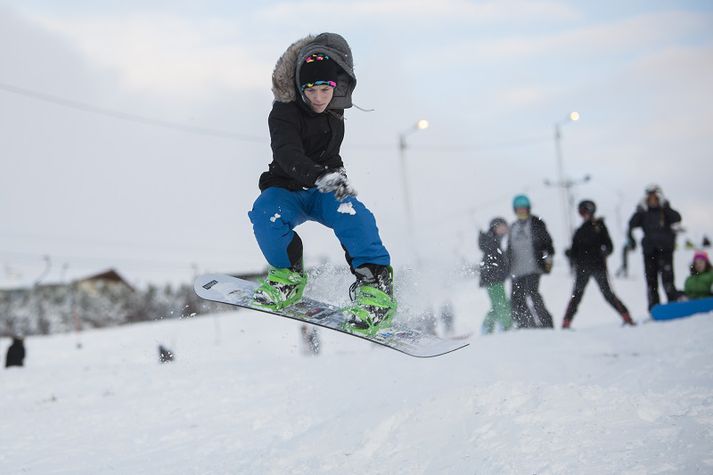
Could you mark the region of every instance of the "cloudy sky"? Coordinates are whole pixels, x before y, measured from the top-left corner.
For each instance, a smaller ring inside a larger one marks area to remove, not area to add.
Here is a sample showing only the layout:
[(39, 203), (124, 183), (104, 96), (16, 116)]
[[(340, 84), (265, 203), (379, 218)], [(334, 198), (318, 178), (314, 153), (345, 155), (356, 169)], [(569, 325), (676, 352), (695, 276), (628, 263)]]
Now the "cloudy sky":
[[(522, 191), (531, 195), (534, 212), (546, 220), (559, 250), (565, 247), (567, 232), (558, 189), (544, 184), (557, 178), (554, 124), (562, 121), (562, 149), (565, 177), (578, 181), (589, 174), (591, 180), (573, 187), (573, 199), (591, 198), (597, 202), (617, 243), (622, 243), (625, 224), (648, 183), (658, 183), (683, 216), (688, 238), (698, 242), (704, 233), (713, 234), (711, 176), (713, 153), (713, 3), (702, 1), (406, 1), (326, 2), (160, 1), (0, 0), (0, 213), (1, 280), (6, 286), (36, 281), (47, 261), (52, 265), (48, 280), (67, 279), (113, 266), (137, 284), (189, 279), (196, 271), (257, 271), (264, 266), (246, 214), (258, 193), (257, 178), (271, 159), (266, 121), (271, 106), (270, 75), (276, 59), (295, 39), (325, 31), (339, 32), (351, 43), (359, 83), (353, 100), (370, 113), (354, 109), (347, 112), (347, 136), (341, 153), (361, 198), (376, 214), (383, 238), (398, 266), (421, 258), (453, 263), (477, 258), (476, 233), (498, 214), (512, 219), (511, 198)], [(326, 259), (341, 263), (341, 249), (330, 231), (308, 223), (301, 228), (308, 265)], [(431, 127), (407, 135), (406, 168), (400, 165), (397, 138), (424, 117)], [(409, 187), (415, 235), (409, 236), (403, 191), (404, 177)], [(564, 120), (574, 109), (582, 115), (578, 123)]]

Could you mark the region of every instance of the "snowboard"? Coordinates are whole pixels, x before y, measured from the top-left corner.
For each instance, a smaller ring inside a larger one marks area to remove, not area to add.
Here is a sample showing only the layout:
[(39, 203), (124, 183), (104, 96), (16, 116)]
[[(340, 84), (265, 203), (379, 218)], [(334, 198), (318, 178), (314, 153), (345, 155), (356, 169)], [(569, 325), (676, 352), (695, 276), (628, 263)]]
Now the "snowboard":
[(686, 317), (699, 313), (713, 312), (713, 297), (697, 299), (687, 301), (673, 302), (665, 304), (658, 304), (651, 308), (651, 315), (654, 320), (668, 320)]
[(425, 358), (440, 356), (468, 346), (470, 344), (461, 340), (443, 338), (421, 329), (411, 327), (399, 321), (405, 317), (397, 312), (390, 327), (382, 329), (372, 335), (367, 335), (353, 331), (345, 324), (349, 318), (340, 307), (305, 297), (299, 302), (287, 308), (275, 311), (263, 308), (255, 304), (252, 299), (253, 291), (260, 284), (224, 274), (208, 274), (197, 277), (194, 283), (194, 289), (197, 295), (204, 299), (283, 317), (326, 328), (373, 342), (414, 357)]

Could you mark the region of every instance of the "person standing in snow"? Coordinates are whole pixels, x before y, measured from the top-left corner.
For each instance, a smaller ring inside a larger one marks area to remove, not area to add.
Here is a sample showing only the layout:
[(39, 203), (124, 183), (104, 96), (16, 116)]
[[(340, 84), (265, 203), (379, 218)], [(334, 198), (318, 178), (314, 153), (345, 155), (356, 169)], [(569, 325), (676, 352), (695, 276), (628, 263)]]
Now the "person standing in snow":
[(504, 218), (496, 217), (491, 221), (487, 232), (479, 232), (479, 247), (483, 254), (480, 264), (480, 286), (486, 289), (491, 303), (491, 307), (486, 316), (481, 328), (483, 334), (493, 333), (497, 325), (505, 332), (511, 328), (512, 322), (510, 302), (506, 296), (504, 283), (509, 274), (509, 267), (506, 255), (502, 248), (502, 243), (508, 232), (508, 225)]
[(573, 291), (563, 319), (562, 328), (569, 328), (583, 296), (585, 289), (590, 277), (594, 278), (607, 302), (620, 314), (625, 325), (635, 325), (626, 307), (613, 292), (609, 282), (606, 259), (613, 251), (613, 244), (603, 218), (595, 218), (596, 204), (590, 200), (582, 200), (578, 206), (578, 211), (583, 220), (582, 225), (575, 231), (568, 255), (574, 266), (576, 276)]
[(651, 185), (645, 189), (645, 196), (630, 219), (628, 227), (628, 245), (633, 251), (636, 247), (636, 242), (633, 237), (633, 230), (640, 227), (643, 231), (643, 238), (641, 242), (644, 260), (644, 266), (647, 289), (648, 306), (649, 310), (655, 305), (659, 303), (658, 280), (660, 275), (668, 302), (676, 301), (680, 294), (675, 287), (674, 280), (673, 253), (675, 246), (676, 233), (674, 228), (681, 220), (681, 215), (671, 207), (668, 201), (664, 196), (660, 187), (656, 185)]
[[(517, 195), (513, 201), (513, 209), (518, 219), (511, 225), (508, 241), (507, 253), (512, 281), (511, 297), (512, 313), (513, 320), (519, 328), (529, 328), (538, 327), (554, 328), (553, 319), (546, 307), (542, 297), (539, 292), (539, 284), (541, 275), (551, 272), (553, 261), (554, 249), (551, 237), (547, 230), (545, 223), (538, 217), (531, 214), (531, 203), (527, 195)], [(540, 324), (535, 319), (528, 305), (529, 300)]]
[(355, 332), (370, 333), (389, 325), (397, 308), (393, 293), (393, 272), (388, 251), (382, 243), (374, 216), (356, 196), (357, 192), (348, 179), (339, 151), (344, 135), (344, 109), (352, 106), (351, 96), (356, 84), (351, 50), (345, 38), (333, 33), (323, 33), (316, 36), (308, 36), (293, 43), (279, 59), (272, 75), (273, 106), (268, 119), (273, 160), (259, 181), (260, 194), (249, 213), (257, 243), (270, 266), (268, 276), (255, 291), (254, 301), (265, 308), (276, 310), (292, 305), (301, 300), (308, 278), (304, 271), (301, 238), (293, 229), (307, 221), (316, 221), (332, 229), (345, 251), (347, 262), (356, 279), (349, 292), (354, 302), (345, 312), (350, 315), (349, 325)]

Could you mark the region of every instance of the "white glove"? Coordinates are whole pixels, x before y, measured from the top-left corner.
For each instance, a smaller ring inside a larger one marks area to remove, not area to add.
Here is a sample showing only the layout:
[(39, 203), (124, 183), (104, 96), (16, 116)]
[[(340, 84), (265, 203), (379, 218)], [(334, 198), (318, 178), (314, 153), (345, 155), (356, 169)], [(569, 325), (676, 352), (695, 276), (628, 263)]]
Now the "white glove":
[(356, 196), (357, 192), (349, 181), (343, 169), (338, 170), (340, 171), (328, 172), (319, 177), (315, 182), (315, 184), (320, 192), (325, 193), (334, 192), (336, 199), (340, 201), (349, 196)]

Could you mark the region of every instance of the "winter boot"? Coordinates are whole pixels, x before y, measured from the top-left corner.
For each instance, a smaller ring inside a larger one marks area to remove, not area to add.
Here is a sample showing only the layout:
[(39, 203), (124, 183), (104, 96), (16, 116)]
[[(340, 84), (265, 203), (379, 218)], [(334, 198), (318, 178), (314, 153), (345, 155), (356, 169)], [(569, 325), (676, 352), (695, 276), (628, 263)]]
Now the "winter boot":
[(350, 288), (350, 297), (355, 304), (345, 309), (345, 313), (351, 317), (345, 325), (348, 330), (370, 335), (375, 334), (379, 329), (389, 327), (396, 311), (397, 305), (393, 295), (393, 269), (389, 266), (385, 266), (368, 264), (354, 270), (357, 280)]
[(294, 304), (301, 300), (307, 281), (307, 277), (305, 273), (300, 271), (288, 268), (270, 268), (267, 278), (263, 280), (253, 294), (254, 303), (260, 306), (273, 311), (279, 310)]
[(631, 317), (628, 313), (623, 313), (625, 314), (622, 314), (623, 325), (626, 326), (636, 326), (636, 323)]
[(562, 329), (570, 329), (572, 320), (571, 318), (566, 318), (566, 316), (563, 320), (562, 325)]

